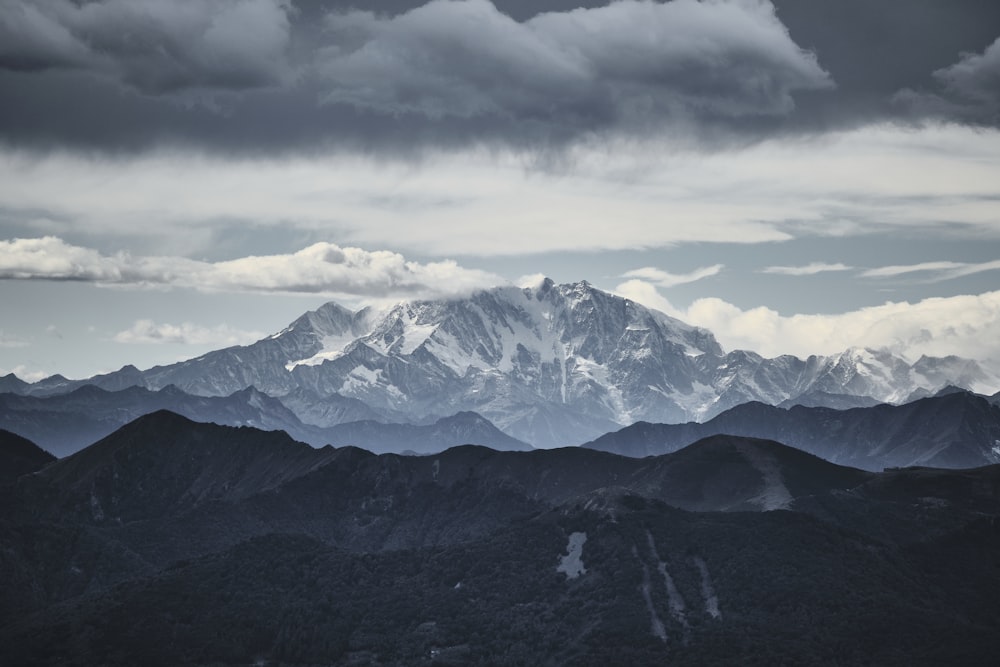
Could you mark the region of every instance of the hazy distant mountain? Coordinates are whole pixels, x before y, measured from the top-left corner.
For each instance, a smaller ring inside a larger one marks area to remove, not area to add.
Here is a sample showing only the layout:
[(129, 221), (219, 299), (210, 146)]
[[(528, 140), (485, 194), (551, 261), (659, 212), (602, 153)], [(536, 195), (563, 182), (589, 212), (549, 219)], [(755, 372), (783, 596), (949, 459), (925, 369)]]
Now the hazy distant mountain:
[(448, 417), (444, 417), (429, 425), (387, 424), (371, 420), (348, 422), (321, 430), (328, 443), (338, 446), (352, 445), (377, 453), (399, 453), (432, 454), (460, 444), (475, 444), (499, 450), (531, 450), (531, 446), (505, 434), (480, 415), (470, 412), (464, 412)]
[(0, 662), (7, 664), (551, 664), (825, 664), (990, 665), (1000, 649), (997, 554), (1000, 549), (1000, 466), (960, 471), (917, 469), (872, 473), (839, 466), (771, 441), (717, 436), (669, 455), (639, 459), (579, 448), (506, 453), (467, 445), (426, 457), (375, 455), (353, 447), (313, 449), (280, 433), (195, 423), (166, 411), (138, 419), (85, 450), (16, 481), (0, 525), (0, 568), (6, 588), (0, 599)]
[(86, 384), (66, 394), (47, 396), (20, 396), (12, 394), (0, 394), (0, 426), (25, 436), (58, 456), (66, 456), (111, 433), (133, 419), (158, 410), (167, 409), (183, 414), (194, 420), (234, 425), (249, 425), (268, 430), (285, 430), (300, 438), (312, 433), (280, 401), (249, 388), (225, 397), (192, 396), (171, 385), (155, 392), (134, 385), (118, 391), (110, 391)]
[(4, 376), (0, 376), (0, 392), (5, 393), (9, 393), (22, 394), (26, 392), (31, 385), (17, 377), (14, 373), (10, 373)]
[(950, 383), (968, 388), (989, 378), (975, 362), (952, 357), (942, 359), (922, 358), (912, 365), (884, 350), (853, 349), (831, 356), (765, 358), (747, 351), (724, 352), (709, 331), (691, 326), (628, 300), (596, 289), (586, 282), (562, 285), (546, 280), (527, 288), (503, 287), (480, 291), (467, 298), (404, 302), (385, 310), (364, 309), (355, 313), (331, 302), (299, 318), (286, 329), (253, 344), (214, 351), (194, 359), (141, 372), (131, 367), (85, 381), (69, 381), (58, 376), (24, 387), (8, 380), (12, 392), (42, 395), (64, 393), (87, 382), (113, 390), (134, 383), (154, 390), (173, 385), (192, 395), (227, 396), (250, 387), (282, 399), (304, 424), (323, 427), (359, 420), (422, 423), (464, 411), (478, 412), (510, 436), (538, 446), (572, 445), (637, 421), (676, 422), (703, 421), (748, 401), (846, 407), (882, 402), (901, 402), (921, 391), (933, 392)]
[[(68, 393), (49, 396), (21, 396), (13, 394), (0, 394), (0, 426), (33, 440), (58, 456), (67, 456), (108, 435), (133, 419), (160, 410), (170, 410), (196, 421), (234, 426), (251, 426), (267, 430), (282, 430), (297, 440), (319, 447), (328, 444), (358, 446), (377, 453), (405, 451), (431, 453), (462, 444), (478, 444), (498, 449), (530, 450), (529, 445), (506, 435), (482, 417), (473, 413), (461, 413), (422, 425), (377, 422), (373, 420), (355, 421), (327, 428), (302, 423), (282, 402), (251, 387), (224, 397), (192, 396), (171, 385), (156, 392), (133, 386), (119, 391), (107, 391), (91, 385), (84, 385)], [(344, 414), (369, 414), (363, 410), (348, 410)]]
[(925, 465), (954, 468), (972, 467), (1000, 462), (1000, 407), (966, 391), (950, 392), (898, 406), (885, 405), (844, 410), (796, 406), (786, 409), (755, 403), (740, 405), (704, 423), (670, 424), (638, 423), (587, 443), (584, 447), (634, 456), (655, 455), (674, 451), (708, 435), (725, 434), (775, 439), (837, 463), (876, 470), (892, 466)]
[[(821, 391), (814, 391), (805, 393), (781, 402), (776, 407), (787, 408), (796, 406), (815, 407), (823, 407), (841, 410), (860, 407), (873, 407), (880, 404), (879, 400), (866, 396), (858, 396), (842, 394), (832, 394)], [(931, 395), (929, 389), (926, 395)]]
[(302, 387), (297, 387), (288, 393), (281, 395), (280, 400), (286, 406), (305, 424), (322, 427), (358, 421), (401, 422), (408, 422), (405, 415), (390, 411), (377, 411), (358, 399), (335, 394), (322, 396)]

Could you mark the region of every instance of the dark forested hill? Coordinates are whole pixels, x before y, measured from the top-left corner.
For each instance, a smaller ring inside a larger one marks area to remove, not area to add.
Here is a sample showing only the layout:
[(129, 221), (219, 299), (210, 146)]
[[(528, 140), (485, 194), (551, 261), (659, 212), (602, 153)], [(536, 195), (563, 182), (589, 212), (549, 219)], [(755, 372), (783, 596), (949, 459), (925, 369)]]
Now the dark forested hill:
[(15, 481), (10, 509), (0, 521), (0, 664), (36, 665), (451, 664), (693, 664), (988, 665), (1000, 649), (1000, 558), (1000, 466), (961, 471), (920, 468), (874, 473), (838, 466), (773, 441), (717, 436), (668, 455), (638, 459), (582, 448), (509, 453), (465, 445), (430, 456), (375, 455), (353, 447), (313, 449), (278, 433), (201, 424), (164, 411), (141, 418), (77, 454)]
[(21, 475), (34, 472), (55, 460), (54, 456), (27, 439), (0, 428), (0, 484), (13, 481)]

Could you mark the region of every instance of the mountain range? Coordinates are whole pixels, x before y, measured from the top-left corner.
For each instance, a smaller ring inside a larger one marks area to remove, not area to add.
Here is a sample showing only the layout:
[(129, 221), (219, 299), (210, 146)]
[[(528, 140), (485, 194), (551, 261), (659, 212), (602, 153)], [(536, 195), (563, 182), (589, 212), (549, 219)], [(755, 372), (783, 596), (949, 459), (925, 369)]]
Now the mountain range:
[(266, 430), (283, 431), (299, 441), (319, 447), (330, 444), (359, 446), (373, 452), (426, 453), (462, 444), (475, 443), (499, 449), (525, 450), (531, 447), (503, 433), (476, 413), (460, 413), (425, 424), (384, 423), (369, 419), (343, 422), (330, 427), (321, 427), (303, 423), (283, 402), (251, 387), (224, 397), (191, 395), (171, 385), (156, 391), (134, 386), (111, 392), (94, 385), (82, 385), (64, 394), (44, 396), (26, 396), (0, 393), (0, 425), (37, 443), (56, 456), (66, 456), (113, 432), (133, 419), (160, 410), (170, 410), (196, 421), (236, 426), (252, 426)]
[[(134, 386), (156, 391), (174, 387), (189, 395), (222, 398), (251, 388), (280, 401), (304, 426), (325, 428), (356, 421), (425, 424), (462, 412), (476, 412), (511, 437), (538, 447), (577, 444), (640, 421), (677, 423), (708, 420), (735, 406), (752, 401), (775, 405), (856, 407), (927, 396), (950, 384), (973, 389), (998, 382), (976, 362), (955, 357), (919, 359), (912, 364), (886, 350), (853, 349), (831, 356), (764, 358), (748, 350), (725, 352), (711, 333), (582, 282), (558, 285), (547, 279), (525, 288), (501, 287), (479, 291), (468, 297), (404, 302), (388, 308), (353, 311), (331, 302), (303, 315), (281, 331), (250, 345), (225, 348), (183, 362), (142, 370), (129, 365), (118, 371), (78, 381), (54, 376), (30, 385), (11, 375), (0, 378), (0, 392), (39, 397), (65, 394), (86, 385), (116, 392)], [(302, 431), (296, 437), (315, 441)]]
[(837, 465), (770, 440), (716, 435), (673, 453), (639, 459), (583, 448), (507, 452), (467, 445), (426, 456), (376, 455), (354, 447), (309, 447), (283, 433), (197, 423), (165, 410), (139, 418), (76, 454), (55, 461), (29, 443), (0, 436), (0, 456), (32, 461), (14, 480), (0, 483), (5, 512), (0, 521), (0, 663), (21, 665), (454, 664), (771, 664), (990, 665), (1000, 647), (1000, 608), (993, 594), (1000, 584), (1000, 465), (962, 471), (915, 468), (876, 473)]
[(704, 423), (668, 424), (637, 423), (585, 443), (583, 447), (638, 457), (672, 452), (708, 436), (724, 434), (773, 439), (840, 464), (875, 470), (887, 467), (925, 466), (964, 468), (1000, 462), (1000, 407), (989, 399), (963, 391), (946, 391), (940, 395), (897, 406), (883, 404), (867, 408), (836, 410), (831, 408), (796, 406), (786, 409), (753, 402), (738, 406)]
[[(949, 387), (933, 396), (897, 406), (884, 404), (843, 410), (823, 407), (776, 407), (754, 402), (739, 405), (703, 423), (661, 424), (638, 422), (600, 437), (582, 446), (637, 457), (670, 453), (707, 436), (727, 434), (778, 440), (831, 461), (870, 470), (917, 465), (964, 468), (1000, 462), (1000, 400)], [(171, 385), (155, 392), (137, 386), (111, 392), (87, 384), (68, 393), (43, 397), (0, 394), (0, 425), (35, 442), (56, 456), (67, 456), (120, 428), (132, 419), (165, 408), (196, 421), (280, 431), (315, 447), (353, 445), (375, 453), (427, 454), (464, 444), (479, 444), (499, 450), (528, 450), (532, 447), (505, 434), (475, 412), (459, 413), (424, 424), (388, 423), (367, 419), (321, 427), (305, 424), (281, 401), (250, 388), (225, 397), (192, 396)]]

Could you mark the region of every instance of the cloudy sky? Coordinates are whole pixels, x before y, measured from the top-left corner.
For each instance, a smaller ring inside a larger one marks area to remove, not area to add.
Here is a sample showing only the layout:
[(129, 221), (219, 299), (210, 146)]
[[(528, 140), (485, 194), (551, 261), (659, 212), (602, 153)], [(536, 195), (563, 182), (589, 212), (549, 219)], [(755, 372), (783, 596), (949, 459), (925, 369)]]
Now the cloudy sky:
[(583, 279), (713, 330), (726, 348), (751, 348), (766, 355), (832, 353), (854, 345), (887, 346), (906, 356), (954, 354), (1000, 360), (1000, 4), (993, 0), (617, 0), (185, 0), (10, 0), (0, 4), (0, 369), (32, 380), (55, 372), (79, 378), (132, 363), (143, 368), (266, 336), (331, 298), (351, 305), (458, 294), (543, 273), (562, 283)]

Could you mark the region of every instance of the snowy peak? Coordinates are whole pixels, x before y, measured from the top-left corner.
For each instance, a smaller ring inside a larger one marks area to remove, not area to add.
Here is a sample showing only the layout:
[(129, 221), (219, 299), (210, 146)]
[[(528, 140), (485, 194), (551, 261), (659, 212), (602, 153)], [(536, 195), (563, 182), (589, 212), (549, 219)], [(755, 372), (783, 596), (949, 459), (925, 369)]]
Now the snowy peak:
[(351, 331), (355, 313), (333, 302), (329, 302), (319, 308), (304, 315), (291, 326), (294, 328), (301, 327), (310, 331), (319, 336), (341, 335)]
[[(649, 332), (695, 356), (708, 352), (719, 353), (721, 349), (710, 332), (692, 327), (628, 300), (597, 290), (586, 282), (555, 286), (550, 279), (544, 279), (538, 286), (522, 288), (503, 287), (477, 292), (468, 299), (403, 302), (382, 313), (371, 314), (368, 326), (358, 326), (358, 315), (344, 311), (338, 327), (324, 327), (323, 349), (308, 359), (289, 360), (289, 365), (315, 365), (348, 353), (352, 343), (358, 342), (384, 356), (411, 356), (419, 350), (433, 357), (457, 375), (462, 376), (470, 369), (509, 371), (529, 355), (542, 362), (565, 362), (568, 355), (604, 364), (625, 344), (634, 347), (649, 339)], [(279, 336), (297, 330), (295, 324)]]
[(1000, 380), (973, 360), (952, 356), (935, 358), (926, 356), (921, 357), (913, 364), (912, 371), (915, 380), (923, 386), (934, 388), (942, 388), (949, 385), (955, 385), (979, 392), (991, 392), (1000, 384)]
[(315, 310), (309, 311), (298, 318), (283, 330), (271, 336), (267, 340), (272, 340), (293, 335), (310, 335), (320, 337), (335, 335), (340, 335), (351, 330), (351, 326), (356, 313), (334, 302), (328, 302)]
[(815, 379), (810, 389), (832, 393), (848, 393), (854, 395), (879, 397), (888, 402), (896, 402), (902, 400), (909, 394), (910, 380), (910, 366), (902, 359), (893, 355), (887, 350), (875, 350), (867, 348), (851, 348), (842, 353), (824, 358), (817, 358)]
[[(516, 437), (537, 443), (538, 429), (548, 430), (553, 418), (562, 425), (544, 438), (546, 444), (574, 444), (585, 433), (645, 417), (678, 418), (688, 413), (673, 397), (693, 391), (694, 358), (722, 355), (722, 349), (709, 331), (691, 326), (629, 300), (596, 289), (585, 281), (562, 285), (543, 278), (535, 284), (521, 287), (508, 286), (479, 291), (466, 298), (402, 302), (384, 311), (368, 313), (359, 327), (359, 314), (340, 313), (340, 327), (323, 329), (327, 334), (308, 357), (285, 360), (296, 381), (321, 396), (336, 394), (362, 400), (377, 410), (402, 413), (418, 420), (465, 410), (477, 411)], [(295, 333), (295, 326), (275, 338)]]
[(284, 363), (287, 371), (300, 364), (315, 364), (341, 356), (349, 345), (369, 332), (374, 313), (373, 309), (367, 308), (354, 312), (334, 302), (328, 302), (316, 310), (304, 314), (284, 330), (268, 338), (283, 344), (290, 353)]

